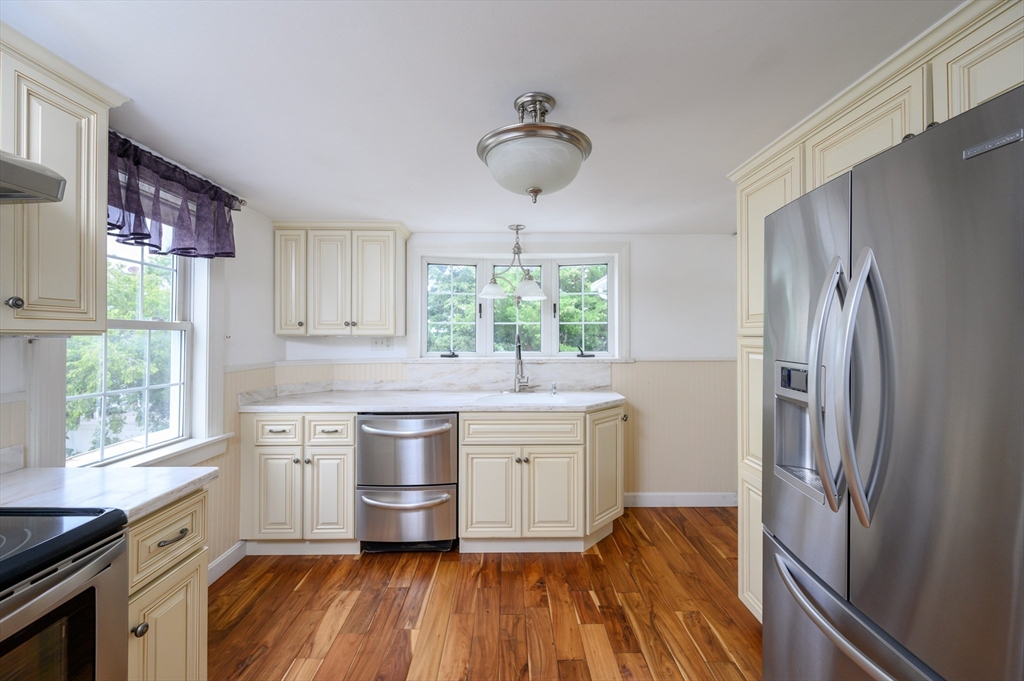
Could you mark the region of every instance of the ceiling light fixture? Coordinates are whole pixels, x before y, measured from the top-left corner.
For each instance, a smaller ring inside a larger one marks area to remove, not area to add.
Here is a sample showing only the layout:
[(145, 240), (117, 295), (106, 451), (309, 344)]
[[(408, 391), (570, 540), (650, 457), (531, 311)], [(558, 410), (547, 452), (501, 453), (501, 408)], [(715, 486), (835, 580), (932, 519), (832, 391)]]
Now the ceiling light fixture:
[(519, 239), (519, 232), (526, 228), (522, 225), (514, 224), (507, 227), (515, 232), (516, 236), (511, 264), (503, 270), (501, 275), (493, 274), (488, 284), (484, 286), (477, 296), (482, 299), (503, 299), (507, 297), (504, 288), (497, 282), (498, 278), (507, 283), (511, 288), (515, 283), (505, 276), (517, 267), (522, 273), (522, 278), (514, 290), (515, 303), (518, 306), (522, 300), (547, 300), (546, 296), (532, 275), (530, 269), (523, 266), (520, 258), (522, 251)]
[(535, 204), (540, 193), (550, 194), (562, 189), (572, 182), (584, 161), (592, 152), (592, 143), (584, 133), (572, 127), (546, 122), (546, 115), (555, 107), (555, 99), (546, 93), (532, 92), (521, 95), (515, 100), (514, 105), (519, 117), (519, 123), (497, 129), (484, 136), (477, 145), (478, 156), (487, 165), (498, 184), (511, 192), (529, 194)]

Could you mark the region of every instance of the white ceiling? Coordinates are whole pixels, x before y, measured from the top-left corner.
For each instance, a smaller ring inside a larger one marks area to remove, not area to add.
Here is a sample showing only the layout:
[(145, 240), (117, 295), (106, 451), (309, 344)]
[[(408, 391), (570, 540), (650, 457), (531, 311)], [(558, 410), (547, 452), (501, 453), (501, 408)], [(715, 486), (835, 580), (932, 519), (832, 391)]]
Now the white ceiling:
[[(516, 221), (547, 232), (734, 233), (734, 189), (726, 174), (955, 8), (959, 0), (603, 2), (329, 2), (90, 1), (42, 2), (3, 0), (2, 20), (133, 100), (110, 113), (112, 127), (248, 199), (250, 207), (274, 219), (367, 219), (403, 221), (412, 231), (454, 232), (495, 230)], [(534, 204), (499, 188), (474, 152), (478, 139), (490, 130), (516, 121), (513, 98), (531, 89), (548, 92), (559, 101), (549, 120), (578, 128), (590, 136), (595, 148), (573, 185)]]

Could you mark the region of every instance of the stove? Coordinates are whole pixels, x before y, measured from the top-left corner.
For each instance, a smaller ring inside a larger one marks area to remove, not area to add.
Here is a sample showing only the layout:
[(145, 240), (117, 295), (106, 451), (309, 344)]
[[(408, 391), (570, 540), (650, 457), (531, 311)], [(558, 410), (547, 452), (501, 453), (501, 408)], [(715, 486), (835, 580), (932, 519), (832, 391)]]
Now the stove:
[(0, 594), (31, 576), (52, 566), (92, 544), (117, 532), (127, 521), (125, 513), (119, 509), (101, 508), (28, 508), (8, 507), (0, 509)]

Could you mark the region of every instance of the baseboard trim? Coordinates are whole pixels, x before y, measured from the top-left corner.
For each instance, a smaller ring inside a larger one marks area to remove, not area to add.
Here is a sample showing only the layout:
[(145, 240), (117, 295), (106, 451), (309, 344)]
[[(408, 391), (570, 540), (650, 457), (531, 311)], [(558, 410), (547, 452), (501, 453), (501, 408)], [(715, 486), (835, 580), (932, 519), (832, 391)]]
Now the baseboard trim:
[(459, 552), (464, 554), (473, 553), (520, 553), (581, 552), (585, 551), (612, 532), (612, 524), (610, 522), (589, 535), (577, 538), (470, 538), (460, 537), (459, 542)]
[(233, 546), (217, 558), (210, 562), (208, 569), (208, 583), (212, 584), (216, 581), (243, 558), (246, 556), (246, 541), (239, 541)]
[(266, 540), (260, 541), (250, 540), (246, 542), (246, 555), (359, 555), (361, 548), (361, 542), (357, 540), (317, 540), (313, 541), (299, 540)]
[(626, 507), (737, 507), (737, 492), (721, 492), (718, 493), (624, 493), (624, 503)]

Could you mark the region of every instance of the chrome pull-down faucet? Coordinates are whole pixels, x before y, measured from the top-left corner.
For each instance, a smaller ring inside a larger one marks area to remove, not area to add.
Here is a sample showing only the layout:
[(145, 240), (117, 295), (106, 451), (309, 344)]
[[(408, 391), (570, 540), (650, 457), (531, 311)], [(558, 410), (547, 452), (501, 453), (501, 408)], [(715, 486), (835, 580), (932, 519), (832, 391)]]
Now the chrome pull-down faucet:
[(518, 393), (529, 386), (529, 377), (524, 374), (524, 368), (522, 358), (521, 345), (521, 341), (519, 333), (517, 333), (515, 343), (515, 361), (514, 384), (514, 392)]

